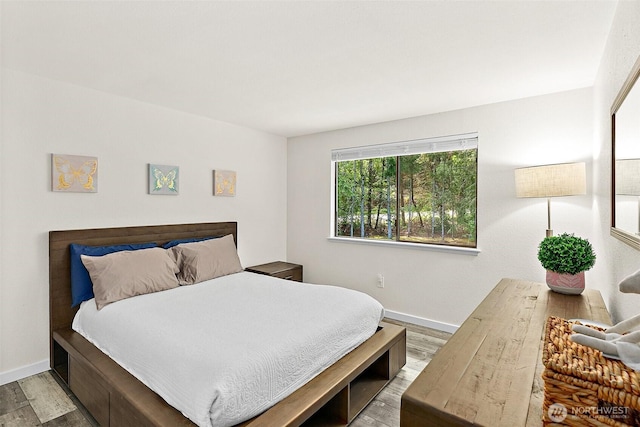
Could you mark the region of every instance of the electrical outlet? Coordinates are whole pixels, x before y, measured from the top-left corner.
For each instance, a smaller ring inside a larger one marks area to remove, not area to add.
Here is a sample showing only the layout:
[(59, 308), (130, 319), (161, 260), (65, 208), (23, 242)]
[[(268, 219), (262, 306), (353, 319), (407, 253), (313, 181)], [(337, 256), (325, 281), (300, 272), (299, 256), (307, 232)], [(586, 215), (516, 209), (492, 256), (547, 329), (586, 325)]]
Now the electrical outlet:
[(377, 276), (377, 287), (382, 288), (384, 288), (384, 276), (382, 273), (378, 273)]

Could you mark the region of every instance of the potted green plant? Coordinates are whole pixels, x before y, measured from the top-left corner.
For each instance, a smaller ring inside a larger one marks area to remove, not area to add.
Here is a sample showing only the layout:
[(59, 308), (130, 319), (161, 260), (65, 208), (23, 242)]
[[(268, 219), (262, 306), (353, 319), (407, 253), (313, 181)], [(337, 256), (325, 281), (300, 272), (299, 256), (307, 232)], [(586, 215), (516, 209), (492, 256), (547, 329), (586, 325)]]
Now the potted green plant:
[(553, 236), (547, 237), (540, 243), (538, 253), (538, 258), (542, 265), (547, 270), (546, 277), (546, 281), (551, 290), (565, 294), (580, 294), (584, 289), (585, 283), (584, 272), (592, 268), (595, 263), (596, 256), (589, 241), (583, 238), (577, 237), (572, 234), (565, 233), (558, 236)]

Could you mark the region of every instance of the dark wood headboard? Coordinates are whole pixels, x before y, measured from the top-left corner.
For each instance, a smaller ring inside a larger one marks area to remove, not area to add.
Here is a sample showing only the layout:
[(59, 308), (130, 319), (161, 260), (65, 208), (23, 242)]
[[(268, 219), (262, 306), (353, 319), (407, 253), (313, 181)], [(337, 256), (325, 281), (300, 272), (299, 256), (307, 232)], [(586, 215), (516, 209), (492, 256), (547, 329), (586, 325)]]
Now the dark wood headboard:
[[(69, 244), (74, 243), (93, 246), (103, 246), (117, 244), (123, 244), (155, 242), (161, 245), (169, 241), (177, 239), (216, 236), (232, 234), (237, 246), (237, 222), (220, 222), (218, 223), (204, 223), (108, 228), (76, 230), (49, 231), (49, 259), (50, 339), (52, 344), (52, 335), (54, 330), (70, 328), (78, 307), (71, 308), (70, 262)], [(54, 361), (53, 348), (51, 343), (51, 360)]]

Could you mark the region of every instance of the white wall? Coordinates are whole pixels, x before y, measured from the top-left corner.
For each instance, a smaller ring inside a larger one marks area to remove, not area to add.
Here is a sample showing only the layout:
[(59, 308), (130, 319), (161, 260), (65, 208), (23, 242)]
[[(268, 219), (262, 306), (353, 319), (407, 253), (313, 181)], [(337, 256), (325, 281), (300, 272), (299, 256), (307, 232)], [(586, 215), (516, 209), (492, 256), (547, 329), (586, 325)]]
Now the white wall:
[[(25, 375), (32, 366), (48, 366), (48, 230), (235, 220), (239, 225), (239, 255), (244, 266), (286, 258), (286, 142), (284, 138), (87, 89), (10, 70), (2, 69), (2, 127), (0, 203), (1, 234), (0, 277), (0, 380), (7, 381)], [(50, 191), (50, 153), (97, 156), (99, 161), (98, 194), (60, 193)], [(147, 194), (147, 163), (178, 165), (180, 169), (180, 194), (176, 196), (152, 196)], [(237, 170), (237, 198), (214, 197), (212, 191), (212, 169)]]
[(594, 144), (594, 193), (593, 220), (599, 243), (603, 248), (603, 254), (606, 258), (607, 271), (598, 286), (602, 293), (615, 321), (640, 313), (640, 295), (620, 293), (617, 285), (621, 279), (640, 268), (640, 252), (610, 236), (611, 212), (610, 206), (611, 188), (611, 134), (610, 111), (612, 104), (640, 54), (640, 1), (619, 1), (594, 88), (594, 128), (595, 133)]
[[(290, 139), (287, 145), (283, 138), (14, 71), (0, 69), (2, 124), (0, 161), (0, 383), (26, 375), (35, 367), (48, 366), (48, 276), (47, 231), (56, 229), (231, 220), (239, 221), (239, 252), (245, 266), (283, 257), (304, 264), (306, 281), (344, 285), (367, 292), (380, 300), (388, 309), (447, 324), (460, 324), (502, 276), (544, 281), (544, 273), (536, 259), (536, 249), (546, 227), (546, 208), (544, 200), (514, 198), (513, 169), (520, 166), (567, 161), (586, 161), (590, 196), (556, 199), (551, 206), (554, 232), (574, 232), (593, 241), (598, 257), (595, 268), (587, 273), (587, 286), (600, 289), (615, 319), (640, 313), (640, 296), (618, 293), (617, 281), (640, 267), (640, 253), (609, 236), (610, 212), (610, 105), (640, 52), (640, 2), (620, 1), (594, 90), (586, 89)], [(329, 151), (333, 148), (403, 140), (475, 131), (480, 133), (478, 218), (480, 255), (471, 256), (398, 248), (385, 248), (329, 242), (330, 168)], [(100, 159), (98, 194), (63, 194), (50, 192), (50, 153), (94, 155)], [(146, 195), (146, 163), (178, 164), (181, 169), (181, 193), (178, 197)], [(211, 197), (211, 170), (218, 167), (238, 171), (238, 196), (234, 199)], [(385, 273), (386, 288), (376, 288), (376, 273)]]
[[(293, 138), (288, 142), (288, 260), (304, 264), (306, 281), (344, 285), (371, 294), (390, 310), (446, 324), (459, 325), (503, 276), (543, 282), (545, 273), (537, 260), (537, 246), (544, 237), (546, 226), (546, 201), (541, 199), (516, 199), (514, 185), (514, 167), (584, 160), (590, 177), (593, 145), (593, 109), (592, 88), (578, 90), (396, 121)], [(464, 133), (479, 132), (478, 205), (478, 246), (482, 253), (474, 256), (401, 248), (377, 247), (328, 241), (330, 218), (330, 149)], [(590, 196), (577, 196), (552, 200), (552, 227), (556, 234), (568, 231), (587, 238), (593, 238)], [(595, 268), (587, 273), (587, 284), (592, 286), (602, 267), (598, 261)], [(379, 271), (385, 275), (385, 289), (376, 288), (376, 275)]]

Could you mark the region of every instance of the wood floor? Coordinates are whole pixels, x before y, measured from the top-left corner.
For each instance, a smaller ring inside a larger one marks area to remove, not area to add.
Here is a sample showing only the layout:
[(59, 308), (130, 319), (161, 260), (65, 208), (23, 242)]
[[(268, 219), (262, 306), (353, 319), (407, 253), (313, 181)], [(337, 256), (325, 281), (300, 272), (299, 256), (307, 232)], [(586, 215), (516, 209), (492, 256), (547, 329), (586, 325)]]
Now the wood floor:
[[(67, 388), (60, 384), (50, 372), (45, 372), (0, 387), (0, 427), (19, 427), (34, 426), (57, 427), (86, 427), (97, 426), (97, 424)], [(427, 328), (385, 319), (387, 322), (399, 324), (407, 328), (407, 364), (393, 380), (363, 411), (352, 423), (351, 427), (399, 427), (400, 397), (405, 390), (448, 339), (450, 334)]]

